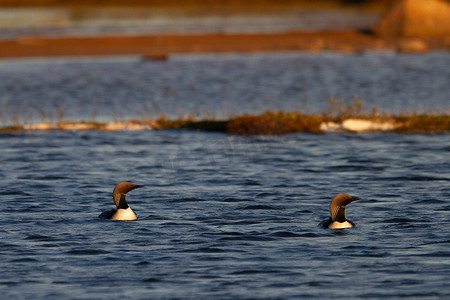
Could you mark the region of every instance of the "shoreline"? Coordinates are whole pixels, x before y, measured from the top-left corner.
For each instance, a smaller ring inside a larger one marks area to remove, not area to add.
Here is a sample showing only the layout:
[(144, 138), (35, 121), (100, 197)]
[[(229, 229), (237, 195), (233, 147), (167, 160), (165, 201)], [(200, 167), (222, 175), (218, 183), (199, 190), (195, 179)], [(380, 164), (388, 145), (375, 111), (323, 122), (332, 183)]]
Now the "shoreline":
[(219, 132), (227, 134), (248, 136), (255, 135), (280, 135), (305, 132), (314, 133), (349, 132), (358, 133), (365, 132), (404, 133), (408, 134), (421, 133), (435, 133), (445, 134), (450, 132), (450, 115), (443, 113), (430, 114), (430, 113), (402, 115), (391, 115), (385, 114), (381, 115), (359, 114), (338, 115), (316, 114), (305, 114), (301, 112), (269, 111), (258, 115), (252, 115), (246, 114), (226, 119), (212, 119), (208, 118), (198, 119), (190, 116), (176, 119), (169, 119), (162, 115), (154, 119), (142, 119), (112, 122), (82, 121), (75, 122), (69, 121), (61, 121), (28, 125), (13, 125), (0, 127), (0, 133), (6, 133), (28, 131), (131, 131), (154, 130), (195, 130), (209, 132)]
[(419, 53), (436, 50), (445, 51), (450, 51), (450, 37), (438, 39), (406, 38), (381, 38), (371, 33), (354, 30), (347, 31), (309, 32), (253, 33), (211, 33), (189, 34), (157, 34), (135, 35), (118, 35), (75, 37), (50, 37), (30, 36), (9, 40), (0, 40), (0, 58), (66, 57), (79, 56), (98, 56), (137, 55), (145, 59), (154, 59), (163, 60), (173, 54), (226, 53), (288, 52), (305, 51), (317, 52), (324, 51), (334, 51), (350, 53), (358, 53), (366, 51), (393, 51)]
[(258, 8), (295, 7), (318, 7), (322, 8), (326, 7), (330, 8), (365, 7), (382, 9), (392, 4), (393, 0), (375, 0), (354, 2), (345, 0), (323, 0), (319, 1), (301, 0), (283, 0), (283, 4), (272, 0), (129, 0), (125, 1), (121, 0), (0, 0), (0, 7), (43, 7), (47, 8), (52, 7), (128, 7), (155, 7), (160, 8), (171, 7), (229, 7), (243, 9), (241, 8), (249, 7), (253, 9)]

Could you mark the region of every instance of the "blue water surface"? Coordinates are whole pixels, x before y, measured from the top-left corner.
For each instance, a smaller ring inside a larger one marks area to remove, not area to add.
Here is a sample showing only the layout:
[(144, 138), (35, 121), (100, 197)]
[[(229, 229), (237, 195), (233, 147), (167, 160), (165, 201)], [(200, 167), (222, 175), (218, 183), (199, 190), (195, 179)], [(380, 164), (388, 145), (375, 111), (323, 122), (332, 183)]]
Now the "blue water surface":
[(0, 125), (46, 122), (55, 122), (60, 120), (115, 121), (141, 118), (148, 119), (163, 114), (173, 117), (189, 115), (220, 118), (247, 113), (257, 114), (267, 110), (299, 110), (309, 113), (324, 112), (329, 109), (329, 101), (332, 97), (336, 103), (352, 104), (355, 100), (363, 102), (366, 110), (370, 112), (374, 106), (381, 112), (397, 113), (439, 111), (443, 113), (449, 113), (450, 86), (450, 54), (446, 52), (432, 52), (425, 54), (399, 54), (392, 52), (369, 52), (357, 54), (325, 53), (291, 53), (207, 55), (182, 55), (170, 57), (167, 61), (151, 61), (133, 57), (86, 58), (41, 60), (0, 61)]
[[(4, 299), (210, 299), (386, 299), (444, 299), (450, 297), (448, 286), (450, 270), (450, 163), (449, 159), (450, 135), (356, 134), (303, 134), (245, 137), (190, 131), (126, 131), (112, 132), (82, 131), (78, 132), (25, 132), (0, 134), (0, 185), (2, 209), (0, 216), (0, 285)], [(113, 208), (112, 190), (117, 182), (129, 180), (147, 187), (128, 193), (127, 200), (140, 219), (131, 222), (103, 220), (97, 217), (102, 211)], [(347, 206), (347, 217), (356, 223), (356, 227), (344, 230), (321, 229), (317, 224), (329, 216), (328, 206), (332, 197), (341, 191), (364, 198)]]
[[(0, 276), (1, 298), (12, 299), (379, 299), (449, 299), (450, 259), (450, 135), (446, 134), (335, 133), (245, 137), (193, 131), (46, 131), (0, 133)], [(330, 96), (352, 103), (354, 95), (370, 110), (372, 105), (391, 112), (439, 110), (448, 113), (450, 56), (445, 51), (416, 55), (385, 52), (369, 52), (360, 54), (302, 53), (207, 55), (174, 56), (165, 61), (144, 61), (135, 57), (0, 61), (0, 125), (77, 120), (117, 121), (138, 118), (153, 118), (159, 114), (225, 117), (237, 114), (262, 112), (266, 109), (302, 110), (308, 112), (326, 112)], [(112, 192), (115, 185), (125, 179), (147, 187), (128, 193), (127, 200), (140, 219), (132, 222), (109, 221), (98, 218), (99, 213), (114, 207)], [(357, 224), (355, 228), (343, 230), (324, 230), (317, 225), (328, 217), (330, 200), (338, 193), (347, 193), (364, 198), (347, 206), (347, 217)]]

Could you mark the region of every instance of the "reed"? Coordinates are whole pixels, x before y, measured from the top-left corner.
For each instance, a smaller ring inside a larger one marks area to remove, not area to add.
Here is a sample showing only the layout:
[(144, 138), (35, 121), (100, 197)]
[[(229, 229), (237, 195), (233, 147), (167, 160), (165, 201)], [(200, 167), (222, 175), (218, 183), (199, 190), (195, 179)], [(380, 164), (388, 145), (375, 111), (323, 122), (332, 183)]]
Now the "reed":
[[(333, 118), (337, 120), (342, 120), (351, 117), (366, 117), (370, 115), (365, 110), (365, 104), (363, 100), (359, 98), (359, 97), (356, 93), (353, 97), (353, 103), (346, 103), (342, 97), (338, 98), (330, 97), (329, 100), (327, 112), (326, 117), (329, 118)], [(375, 111), (379, 111), (378, 110), (375, 106)], [(374, 111), (374, 109), (371, 110)]]

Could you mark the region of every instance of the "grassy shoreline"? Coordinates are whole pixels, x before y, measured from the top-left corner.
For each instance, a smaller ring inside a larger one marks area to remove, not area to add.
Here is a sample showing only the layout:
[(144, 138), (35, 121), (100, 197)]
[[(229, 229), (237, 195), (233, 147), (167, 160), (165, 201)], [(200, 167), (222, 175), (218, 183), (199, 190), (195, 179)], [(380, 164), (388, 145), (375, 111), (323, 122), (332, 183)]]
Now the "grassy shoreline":
[(44, 123), (33, 125), (16, 125), (0, 127), (0, 132), (37, 131), (59, 130), (64, 131), (94, 130), (101, 131), (128, 130), (193, 130), (219, 132), (228, 134), (249, 136), (254, 135), (280, 135), (304, 132), (315, 133), (338, 132), (374, 132), (413, 133), (450, 133), (450, 115), (441, 113), (416, 113), (391, 115), (387, 114), (382, 115), (359, 113), (338, 115), (334, 114), (305, 114), (301, 112), (268, 111), (257, 115), (246, 114), (224, 120), (204, 118), (206, 119), (198, 119), (191, 117), (172, 119), (162, 116), (152, 120), (132, 120), (120, 122), (106, 123), (92, 121), (88, 122), (84, 121), (74, 122), (63, 121), (51, 123)]
[(192, 118), (169, 120), (164, 118), (155, 121), (156, 126), (155, 129), (182, 129), (208, 131), (214, 131), (237, 135), (284, 135), (284, 134), (305, 132), (314, 133), (337, 132), (385, 132), (408, 133), (446, 133), (450, 132), (450, 116), (447, 114), (418, 113), (390, 115), (386, 114), (381, 115), (360, 113), (339, 115), (327, 114), (305, 114), (301, 112), (269, 111), (256, 115), (246, 114), (225, 120), (203, 119), (197, 120)]

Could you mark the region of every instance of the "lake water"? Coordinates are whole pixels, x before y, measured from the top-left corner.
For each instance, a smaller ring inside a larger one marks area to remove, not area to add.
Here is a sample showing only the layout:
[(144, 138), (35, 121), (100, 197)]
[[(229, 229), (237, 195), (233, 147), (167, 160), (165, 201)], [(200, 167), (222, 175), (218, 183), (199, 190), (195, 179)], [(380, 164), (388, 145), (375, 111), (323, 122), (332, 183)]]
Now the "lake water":
[(397, 54), (393, 52), (368, 52), (360, 54), (325, 53), (320, 54), (306, 53), (203, 55), (186, 55), (170, 57), (168, 61), (144, 61), (136, 57), (118, 57), (12, 61), (4, 60), (0, 62), (0, 124), (17, 122), (30, 123), (45, 121), (56, 121), (62, 117), (66, 120), (96, 120), (105, 121), (156, 117), (159, 113), (174, 116), (189, 114), (204, 116), (228, 117), (232, 115), (247, 113), (259, 113), (267, 109), (278, 110), (302, 110), (308, 112), (321, 112), (327, 110), (330, 97), (341, 98), (347, 103), (353, 103), (355, 94), (365, 103), (365, 107), (369, 112), (374, 104), (381, 111), (396, 112), (439, 110), (443, 113), (449, 110), (450, 55), (446, 52), (431, 52), (427, 54)]
[[(0, 133), (0, 199), (3, 206), (0, 216), (0, 284), (3, 298), (20, 299), (316, 299), (344, 298), (351, 299), (449, 299), (450, 259), (450, 135), (362, 134), (341, 133), (243, 137), (192, 131), (72, 131), (31, 132)], [(143, 62), (134, 58), (96, 60), (5, 61), (0, 64), (0, 93), (4, 123), (11, 123), (10, 112), (37, 122), (49, 117), (42, 113), (58, 105), (63, 108), (67, 119), (106, 119), (135, 117), (140, 113), (153, 114), (150, 108), (175, 115), (204, 110), (224, 115), (234, 110), (240, 113), (268, 108), (307, 108), (311, 111), (325, 108), (330, 96), (350, 98), (356, 93), (369, 105), (374, 104), (389, 110), (446, 108), (449, 97), (448, 76), (449, 54), (434, 52), (426, 55), (399, 55), (390, 53), (342, 54), (289, 54), (174, 57), (165, 62)], [(130, 222), (111, 221), (97, 218), (102, 211), (113, 208), (112, 190), (117, 182), (129, 180), (147, 187), (128, 193), (127, 200), (140, 219)], [(317, 225), (329, 215), (328, 206), (332, 197), (343, 192), (364, 198), (347, 206), (347, 217), (357, 224), (355, 228), (343, 230), (324, 230)]]
[[(449, 135), (341, 134), (296, 134), (279, 137), (239, 137), (213, 133), (178, 131), (144, 131), (140, 132), (37, 132), (0, 135), (0, 187), (2, 200), (0, 255), (2, 297), (18, 299), (117, 299), (126, 297), (137, 299), (272, 299), (324, 298), (373, 299), (380, 298), (443, 299), (449, 297), (448, 283), (450, 271), (450, 210)], [(98, 219), (102, 211), (113, 208), (112, 192), (114, 185), (123, 180), (129, 180), (147, 187), (128, 193), (128, 202), (139, 217), (138, 221), (126, 222)], [(335, 231), (319, 228), (319, 222), (327, 218), (330, 199), (341, 191), (364, 198), (347, 206), (347, 217), (356, 223), (356, 228)]]

